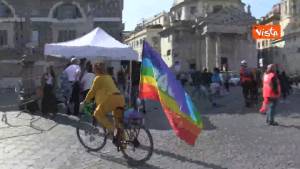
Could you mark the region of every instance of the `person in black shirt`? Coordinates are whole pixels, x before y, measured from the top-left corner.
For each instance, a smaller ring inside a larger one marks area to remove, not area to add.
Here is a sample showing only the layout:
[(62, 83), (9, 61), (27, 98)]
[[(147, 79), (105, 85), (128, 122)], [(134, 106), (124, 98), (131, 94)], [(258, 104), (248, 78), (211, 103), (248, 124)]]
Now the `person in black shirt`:
[(199, 94), (197, 95), (201, 94), (201, 71), (198, 71), (194, 70), (191, 72), (191, 76), (192, 82), (191, 84), (193, 88), (191, 95), (192, 93), (192, 96), (196, 94), (196, 95)]
[[(131, 77), (132, 82), (131, 99), (132, 106), (136, 109), (138, 109), (137, 99), (139, 94), (139, 87), (140, 77), (140, 73), (141, 63), (137, 62), (132, 62), (132, 79)], [(145, 103), (143, 102), (142, 102), (143, 104)]]
[(202, 73), (201, 76), (200, 82), (201, 84), (201, 90), (203, 94), (209, 101), (212, 105), (214, 107), (218, 106), (217, 105), (213, 99), (210, 88), (210, 86), (212, 82), (212, 73), (208, 72), (207, 68), (205, 68)]

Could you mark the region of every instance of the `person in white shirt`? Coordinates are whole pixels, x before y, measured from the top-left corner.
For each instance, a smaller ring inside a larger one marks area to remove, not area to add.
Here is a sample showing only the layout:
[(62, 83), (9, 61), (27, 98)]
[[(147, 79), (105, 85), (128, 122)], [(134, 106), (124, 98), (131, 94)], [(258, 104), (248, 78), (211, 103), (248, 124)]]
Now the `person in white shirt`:
[[(73, 113), (74, 115), (78, 115), (79, 114), (80, 98), (80, 84), (79, 80), (81, 72), (81, 69), (79, 65), (80, 61), (78, 59), (74, 58), (72, 58), (71, 61), (71, 65), (67, 67), (64, 71), (64, 73), (67, 77), (68, 81), (68, 85), (67, 85), (70, 89), (68, 93), (67, 99), (69, 102), (74, 104), (74, 109)], [(68, 114), (71, 114), (70, 110), (68, 110)]]
[(71, 61), (71, 65), (67, 67), (64, 71), (67, 75), (69, 82), (74, 82), (79, 81), (80, 73), (81, 73), (81, 69), (79, 65), (79, 60), (75, 58), (72, 58)]
[(93, 72), (93, 66), (91, 64), (87, 64), (86, 67), (86, 71), (83, 76), (81, 80), (82, 91), (82, 95), (84, 99), (85, 98), (91, 87), (93, 83), (95, 76), (95, 74)]

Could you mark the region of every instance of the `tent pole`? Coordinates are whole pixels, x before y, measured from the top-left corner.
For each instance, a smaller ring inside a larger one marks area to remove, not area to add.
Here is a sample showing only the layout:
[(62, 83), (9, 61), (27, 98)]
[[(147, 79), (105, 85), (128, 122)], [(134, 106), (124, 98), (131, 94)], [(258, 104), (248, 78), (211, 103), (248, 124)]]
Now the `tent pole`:
[(130, 59), (129, 72), (130, 72), (129, 77), (129, 92), (128, 90), (129, 94), (129, 104), (131, 107), (132, 99), (131, 101), (132, 97), (131, 99), (132, 85), (132, 62)]

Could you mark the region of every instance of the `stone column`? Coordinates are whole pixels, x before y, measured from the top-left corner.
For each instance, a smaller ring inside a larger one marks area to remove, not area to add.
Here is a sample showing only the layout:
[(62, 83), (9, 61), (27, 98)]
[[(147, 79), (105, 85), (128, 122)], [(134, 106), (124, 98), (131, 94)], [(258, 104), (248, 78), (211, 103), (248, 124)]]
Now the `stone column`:
[(229, 68), (232, 70), (237, 71), (239, 69), (240, 63), (242, 59), (240, 55), (241, 51), (240, 53), (240, 46), (241, 42), (240, 39), (240, 35), (238, 34), (234, 34), (236, 35), (233, 35), (234, 42), (233, 43), (234, 47), (234, 51), (233, 55), (234, 54), (232, 58), (230, 59), (229, 64)]
[(222, 35), (218, 34), (216, 36), (215, 47), (216, 55), (215, 62), (215, 66), (219, 68), (220, 68), (221, 64), (220, 66), (221, 62), (220, 64), (221, 60), (221, 41), (220, 36)]
[(201, 50), (202, 52), (201, 48), (202, 44), (201, 46), (201, 37), (197, 35), (195, 36), (197, 36), (196, 39), (196, 48), (195, 46), (196, 52), (196, 69), (198, 70), (202, 70), (202, 59)]
[(205, 39), (205, 50), (206, 48), (205, 52), (206, 50), (205, 61), (205, 67), (210, 70), (212, 69), (209, 67), (210, 52), (210, 46), (211, 38), (209, 34), (206, 34)]

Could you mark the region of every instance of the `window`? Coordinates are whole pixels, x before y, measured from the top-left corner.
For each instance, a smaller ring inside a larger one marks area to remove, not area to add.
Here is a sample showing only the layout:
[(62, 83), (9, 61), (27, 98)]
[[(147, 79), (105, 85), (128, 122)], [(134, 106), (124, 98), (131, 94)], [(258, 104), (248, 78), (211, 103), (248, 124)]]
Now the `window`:
[(31, 12), (31, 16), (39, 16), (40, 15), (40, 11), (37, 9), (32, 9)]
[(189, 68), (192, 69), (196, 69), (196, 65), (197, 64), (193, 63), (189, 65)]
[(179, 10), (176, 14), (176, 20), (181, 20), (181, 18), (182, 12), (180, 11)]
[(257, 44), (259, 49), (260, 49), (260, 42), (257, 43), (259, 44)]
[(140, 44), (142, 47), (143, 43), (143, 39), (140, 39)]
[(0, 2), (0, 17), (12, 17), (12, 13), (10, 9), (2, 2)]
[(173, 37), (174, 35), (174, 41), (177, 42), (180, 40), (180, 32), (177, 30), (175, 31)]
[(220, 11), (220, 9), (221, 11), (223, 7), (221, 6), (223, 5), (215, 5), (217, 6), (213, 6), (213, 13), (216, 13)]
[(39, 42), (39, 32), (35, 30), (36, 31), (32, 31), (31, 38), (31, 42), (35, 44), (38, 44)]
[(7, 30), (0, 30), (0, 46), (6, 46), (7, 44)]
[(167, 56), (170, 56), (171, 54), (171, 50), (168, 50), (167, 52)]
[(56, 10), (55, 10), (53, 15), (54, 15), (53, 17), (61, 20), (64, 19), (72, 19), (81, 18), (82, 16), (77, 6), (76, 5), (65, 3), (67, 4), (64, 4), (56, 8)]
[(158, 45), (159, 41), (159, 37), (152, 37), (152, 41), (154, 45)]
[(76, 38), (76, 31), (74, 30), (61, 30), (60, 32), (59, 30), (58, 42), (60, 42), (72, 40)]
[(288, 8), (287, 1), (285, 1), (285, 14), (288, 14)]
[(293, 9), (293, 14), (297, 14), (297, 7), (295, 3), (295, 1), (292, 7)]
[(298, 49), (297, 47), (297, 52), (300, 53), (300, 46)]
[(169, 35), (168, 38), (168, 42), (171, 42), (171, 35)]
[(195, 6), (191, 6), (193, 7), (190, 7), (190, 13), (191, 15), (195, 15), (197, 12), (197, 8)]

